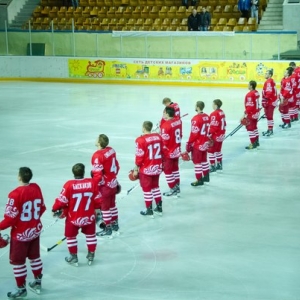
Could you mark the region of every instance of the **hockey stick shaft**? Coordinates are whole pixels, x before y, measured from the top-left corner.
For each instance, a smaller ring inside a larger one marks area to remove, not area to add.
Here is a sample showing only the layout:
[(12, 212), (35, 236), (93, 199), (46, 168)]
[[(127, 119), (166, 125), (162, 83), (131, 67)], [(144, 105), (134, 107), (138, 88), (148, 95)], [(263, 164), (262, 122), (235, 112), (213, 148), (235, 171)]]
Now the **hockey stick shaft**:
[(53, 226), (59, 219), (60, 218), (56, 218), (55, 220), (44, 228), (42, 229), (41, 233), (42, 233), (46, 230)]
[(133, 191), (139, 184), (140, 183), (136, 183), (135, 185), (128, 190), (127, 191), (127, 195)]
[[(160, 123), (159, 122), (156, 126), (156, 128), (152, 130), (152, 132), (156, 132), (156, 131), (159, 127)], [(183, 115), (179, 118), (181, 119), (189, 114), (187, 113)]]
[[(244, 126), (241, 124), (239, 124), (233, 131), (226, 136), (224, 140), (228, 137), (233, 135), (242, 127)], [(259, 121), (266, 116), (264, 115), (266, 114), (264, 114), (257, 120)]]
[(53, 249), (59, 245), (65, 240), (66, 240), (66, 237), (65, 237), (59, 241), (51, 247), (49, 248), (47, 248), (47, 252), (51, 251)]

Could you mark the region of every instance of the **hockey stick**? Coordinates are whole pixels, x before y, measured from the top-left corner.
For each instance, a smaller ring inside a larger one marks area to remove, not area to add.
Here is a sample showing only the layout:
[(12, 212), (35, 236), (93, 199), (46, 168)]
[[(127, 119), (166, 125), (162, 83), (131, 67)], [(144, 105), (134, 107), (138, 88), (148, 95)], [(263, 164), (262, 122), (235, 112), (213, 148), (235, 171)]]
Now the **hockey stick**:
[(49, 248), (47, 248), (47, 252), (51, 251), (53, 249), (62, 243), (66, 238), (65, 236), (64, 238), (59, 241), (51, 247)]
[[(226, 141), (224, 140), (230, 136), (234, 135), (240, 128), (244, 126), (245, 125), (239, 124), (234, 130), (225, 137), (223, 141)], [(259, 121), (263, 118), (265, 118), (265, 114), (264, 114), (257, 120)]]
[(135, 185), (128, 190), (127, 189), (127, 193), (126, 196), (130, 194), (139, 184), (140, 183), (136, 183)]
[[(156, 126), (156, 128), (152, 130), (152, 132), (156, 132), (159, 127), (160, 123), (157, 123)], [(181, 119), (189, 114), (187, 113), (183, 115), (179, 118)]]

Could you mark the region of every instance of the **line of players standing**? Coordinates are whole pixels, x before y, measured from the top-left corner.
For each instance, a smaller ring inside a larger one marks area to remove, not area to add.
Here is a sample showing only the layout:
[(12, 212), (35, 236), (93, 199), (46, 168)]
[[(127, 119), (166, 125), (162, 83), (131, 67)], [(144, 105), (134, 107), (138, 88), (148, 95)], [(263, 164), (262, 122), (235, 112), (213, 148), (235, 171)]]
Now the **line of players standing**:
[[(295, 63), (291, 62), (286, 70), (283, 78), (281, 81), (280, 91), (277, 95), (276, 85), (272, 77), (273, 75), (273, 68), (266, 71), (265, 78), (266, 80), (263, 87), (262, 94), (262, 108), (264, 108), (264, 116), (267, 120), (267, 130), (261, 133), (264, 136), (269, 137), (273, 135), (274, 120), (273, 117), (275, 108), (279, 105), (279, 111), (281, 114), (283, 124), (279, 125), (282, 129), (291, 128), (291, 123), (298, 121), (298, 113), (300, 106), (300, 67), (296, 67)], [(256, 89), (256, 81), (250, 81), (248, 87), (250, 91), (245, 95), (245, 111), (241, 121), (242, 124), (245, 125), (249, 135), (250, 142), (249, 146), (245, 147), (246, 149), (251, 150), (259, 147), (259, 135), (257, 125), (260, 113), (259, 97), (260, 97), (259, 93)]]
[[(179, 157), (187, 161), (191, 152), (196, 180), (190, 184), (194, 186), (201, 186), (209, 182), (209, 174), (218, 171), (222, 171), (222, 146), (225, 136), (225, 114), (221, 109), (222, 101), (218, 99), (213, 101), (213, 111), (209, 116), (203, 112), (204, 108), (204, 102), (198, 100), (195, 105), (196, 114), (191, 121), (191, 129), (185, 153), (181, 153), (182, 125), (179, 106), (166, 97), (162, 102), (165, 106), (163, 117), (160, 123), (160, 133), (152, 132), (153, 123), (149, 121), (144, 122), (142, 128), (143, 135), (136, 139), (135, 167), (130, 178), (139, 180), (143, 192), (146, 209), (140, 213), (144, 216), (162, 215), (162, 197), (159, 185), (159, 177), (164, 171), (169, 189), (163, 196), (180, 196)], [(115, 150), (109, 146), (109, 138), (104, 134), (100, 134), (96, 142), (97, 150), (93, 155), (91, 161), (92, 167), (91, 178), (85, 178), (85, 166), (80, 163), (74, 165), (72, 169), (74, 179), (67, 181), (64, 185), (61, 192), (54, 202), (52, 209), (54, 217), (65, 218), (65, 235), (70, 255), (64, 259), (69, 264), (78, 266), (78, 256), (77, 235), (80, 229), (85, 235), (88, 250), (87, 259), (89, 264), (93, 263), (97, 244), (96, 235), (106, 238), (110, 238), (119, 233), (118, 212), (116, 205), (116, 194), (121, 191), (117, 179), (117, 175), (120, 169)], [(40, 255), (40, 235), (42, 231), (41, 217), (46, 209), (40, 187), (35, 183), (30, 183), (33, 175), (31, 170), (27, 167), (20, 167), (18, 174), (18, 178), (20, 186), (9, 193), (4, 215), (4, 219), (0, 223), (0, 231), (11, 227), (10, 261), (12, 265), (17, 286), (16, 290), (7, 294), (8, 299), (19, 299), (27, 296), (26, 282), (27, 274), (26, 259), (29, 259), (34, 278), (29, 284), (29, 288), (37, 294), (41, 294), (43, 264)], [(298, 111), (300, 103), (300, 69), (292, 62), (286, 70), (285, 75), (281, 82), (279, 110), (283, 121), (281, 127), (285, 129), (291, 127), (291, 122), (298, 121)], [(256, 81), (249, 81), (249, 91), (245, 98), (245, 112), (243, 119), (247, 119), (246, 128), (249, 134), (250, 144), (246, 149), (253, 149), (259, 146), (257, 125), (259, 113), (259, 94), (256, 90)], [(277, 105), (277, 97), (275, 84), (272, 78), (273, 70), (268, 70), (262, 94), (262, 102), (267, 120), (268, 130), (262, 134), (268, 136), (272, 136), (274, 123), (273, 118), (274, 109)], [(100, 224), (102, 231), (96, 233), (96, 219), (95, 210), (101, 209), (103, 220)], [(157, 207), (152, 208), (153, 199)]]

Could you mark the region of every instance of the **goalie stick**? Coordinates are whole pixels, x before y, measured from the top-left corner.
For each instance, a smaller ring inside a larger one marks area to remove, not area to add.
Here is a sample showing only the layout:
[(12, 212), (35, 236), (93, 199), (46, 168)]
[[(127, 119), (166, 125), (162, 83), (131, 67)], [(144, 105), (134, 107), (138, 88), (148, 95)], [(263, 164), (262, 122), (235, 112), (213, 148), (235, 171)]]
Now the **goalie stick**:
[[(152, 133), (157, 131), (159, 127), (160, 123), (157, 123), (156, 126), (156, 128), (152, 130)], [(187, 113), (183, 115), (179, 118), (181, 119), (189, 114)]]

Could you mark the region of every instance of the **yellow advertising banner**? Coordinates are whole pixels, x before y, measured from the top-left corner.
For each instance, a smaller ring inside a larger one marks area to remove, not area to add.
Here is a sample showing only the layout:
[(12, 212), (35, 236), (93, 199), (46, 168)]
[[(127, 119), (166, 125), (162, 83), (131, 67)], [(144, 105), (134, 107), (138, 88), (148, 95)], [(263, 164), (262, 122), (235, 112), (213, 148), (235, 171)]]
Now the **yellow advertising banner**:
[(141, 59), (124, 59), (120, 60), (104, 59), (71, 59), (68, 60), (69, 74), (70, 78), (101, 80), (119, 80), (147, 82), (181, 82), (210, 83), (239, 84), (243, 85), (251, 80), (255, 80), (258, 84), (262, 84), (265, 80), (264, 76), (266, 71), (271, 68), (274, 70), (274, 80), (279, 83), (284, 75), (285, 70), (288, 66), (288, 61), (215, 61), (209, 60), (205, 61), (193, 59), (189, 60)]

